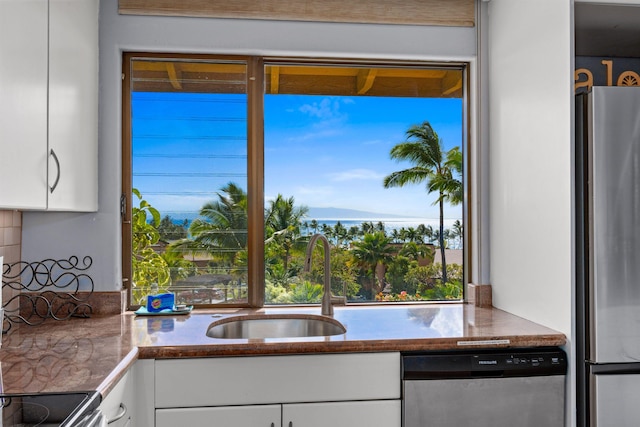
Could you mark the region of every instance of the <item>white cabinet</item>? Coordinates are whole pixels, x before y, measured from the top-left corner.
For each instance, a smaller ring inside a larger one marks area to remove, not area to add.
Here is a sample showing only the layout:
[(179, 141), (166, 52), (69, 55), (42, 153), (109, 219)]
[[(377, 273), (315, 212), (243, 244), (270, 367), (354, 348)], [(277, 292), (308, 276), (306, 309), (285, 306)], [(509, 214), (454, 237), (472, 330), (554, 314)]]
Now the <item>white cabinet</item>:
[(173, 427), (181, 425), (187, 426), (238, 427), (281, 427), (281, 405), (262, 405), (256, 406), (214, 407), (190, 408), (162, 409), (156, 411), (156, 427)]
[(153, 427), (154, 423), (154, 360), (137, 360), (103, 398), (99, 407), (111, 427)]
[(110, 427), (127, 427), (135, 425), (135, 420), (132, 412), (136, 406), (135, 398), (134, 371), (135, 367), (131, 367), (104, 398), (100, 404), (99, 408), (109, 422)]
[(401, 427), (401, 400), (381, 400), (374, 401), (333, 402), (283, 405), (283, 427)]
[(401, 421), (401, 404), (399, 400), (332, 402), (297, 404), (267, 405), (162, 409), (156, 411), (156, 427), (172, 427), (180, 425), (198, 426), (202, 425), (226, 427), (328, 427), (400, 427)]
[(47, 191), (46, 185), (47, 175), (47, 149), (48, 43), (48, 3), (42, 0), (0, 0), (0, 207), (24, 207), (46, 209)]
[[(98, 196), (97, 176), (98, 102), (98, 0), (49, 0), (49, 137), (48, 210), (96, 211)], [(57, 182), (56, 189), (51, 190)]]
[(98, 36), (98, 0), (0, 0), (0, 208), (32, 210), (97, 211)]
[(176, 426), (180, 420), (186, 425), (206, 425), (232, 427), (254, 426), (277, 427), (310, 427), (330, 425), (336, 427), (399, 427), (401, 422), (400, 386), (400, 353), (355, 353), (348, 354), (272, 356), (196, 359), (159, 360), (155, 362), (155, 387), (156, 427)]

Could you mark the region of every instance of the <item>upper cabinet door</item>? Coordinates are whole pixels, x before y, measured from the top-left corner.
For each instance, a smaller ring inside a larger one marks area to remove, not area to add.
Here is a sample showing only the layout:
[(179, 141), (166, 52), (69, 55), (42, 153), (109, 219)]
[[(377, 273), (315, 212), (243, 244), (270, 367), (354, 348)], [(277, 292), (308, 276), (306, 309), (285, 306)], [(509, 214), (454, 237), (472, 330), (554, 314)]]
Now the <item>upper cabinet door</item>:
[(48, 210), (97, 211), (97, 141), (98, 119), (98, 0), (49, 0), (49, 144), (47, 152), (49, 173), (48, 180)]
[(47, 69), (48, 53), (47, 40), (48, 18), (48, 6), (46, 0), (0, 0), (0, 207), (20, 209), (45, 209), (47, 201), (47, 166), (45, 154), (47, 141)]

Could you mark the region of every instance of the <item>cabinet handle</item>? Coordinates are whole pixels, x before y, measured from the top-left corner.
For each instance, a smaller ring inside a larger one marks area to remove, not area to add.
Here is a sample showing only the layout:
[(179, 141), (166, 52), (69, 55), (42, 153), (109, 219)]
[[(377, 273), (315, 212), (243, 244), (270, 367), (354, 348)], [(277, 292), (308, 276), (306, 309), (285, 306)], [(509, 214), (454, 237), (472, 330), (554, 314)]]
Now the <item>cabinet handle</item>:
[(117, 413), (115, 417), (107, 421), (107, 424), (111, 424), (119, 420), (125, 416), (127, 412), (127, 409), (124, 403), (120, 403), (120, 411)]
[(60, 178), (60, 164), (56, 154), (55, 153), (53, 149), (50, 149), (50, 154), (53, 158), (56, 164), (57, 169), (57, 173), (56, 178), (53, 184), (50, 188), (50, 192), (53, 193), (53, 192), (57, 186)]

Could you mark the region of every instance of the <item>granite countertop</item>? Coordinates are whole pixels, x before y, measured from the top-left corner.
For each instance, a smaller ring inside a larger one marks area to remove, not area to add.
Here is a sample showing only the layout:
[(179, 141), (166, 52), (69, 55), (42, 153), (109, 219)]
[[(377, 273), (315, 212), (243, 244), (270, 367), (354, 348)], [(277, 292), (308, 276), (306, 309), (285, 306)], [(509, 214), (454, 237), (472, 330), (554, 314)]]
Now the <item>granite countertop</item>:
[(98, 390), (105, 395), (128, 367), (138, 359), (153, 358), (208, 357), (239, 355), (260, 355), (341, 352), (461, 350), (476, 348), (493, 348), (559, 346), (566, 344), (566, 337), (558, 332), (494, 308), (480, 308), (467, 304), (336, 307), (334, 317), (346, 327), (346, 334), (324, 337), (265, 339), (219, 339), (206, 336), (207, 327), (215, 321), (231, 316), (294, 313), (319, 315), (319, 307), (308, 308), (226, 309), (197, 310), (185, 315), (153, 316), (137, 316), (130, 312), (119, 315), (60, 321), (48, 321), (38, 326), (16, 325), (3, 337), (0, 352), (0, 365), (2, 376), (2, 393), (11, 394)]

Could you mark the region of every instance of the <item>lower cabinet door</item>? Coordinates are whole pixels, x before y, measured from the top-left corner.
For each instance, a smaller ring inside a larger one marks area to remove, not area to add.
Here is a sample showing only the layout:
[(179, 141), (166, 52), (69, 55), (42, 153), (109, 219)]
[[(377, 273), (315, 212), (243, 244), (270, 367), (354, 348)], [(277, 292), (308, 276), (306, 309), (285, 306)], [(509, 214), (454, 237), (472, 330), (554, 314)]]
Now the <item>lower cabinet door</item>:
[(344, 402), (297, 404), (283, 404), (283, 427), (401, 427), (401, 400), (382, 400), (380, 401), (366, 401)]
[(99, 408), (108, 422), (109, 427), (127, 427), (134, 416), (133, 413), (137, 406), (135, 402), (136, 397), (134, 393), (134, 371), (136, 367), (135, 365), (126, 372), (123, 376), (113, 388), (105, 397), (100, 404)]
[(257, 405), (255, 406), (215, 407), (181, 408), (163, 409), (156, 409), (156, 427), (174, 427), (181, 426), (197, 427), (201, 426), (214, 427), (279, 427), (282, 425), (281, 416), (281, 405)]

